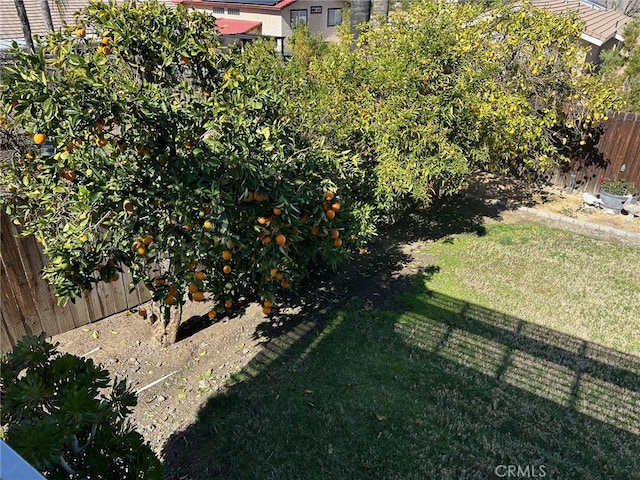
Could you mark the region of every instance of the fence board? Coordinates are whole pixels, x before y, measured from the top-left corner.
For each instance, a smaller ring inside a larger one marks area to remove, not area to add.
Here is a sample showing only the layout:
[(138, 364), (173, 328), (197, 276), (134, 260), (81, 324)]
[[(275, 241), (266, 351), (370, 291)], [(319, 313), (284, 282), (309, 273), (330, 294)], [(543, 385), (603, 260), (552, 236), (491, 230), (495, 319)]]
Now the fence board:
[[(561, 165), (549, 174), (548, 179), (554, 185), (564, 187), (568, 186), (569, 176), (576, 173), (576, 189), (596, 194), (599, 192), (599, 178), (616, 178), (634, 182), (636, 186), (640, 188), (640, 116), (636, 114), (624, 113), (611, 114), (604, 126), (604, 130), (594, 149), (582, 158), (576, 159), (569, 163)], [(621, 170), (624, 165), (624, 171)]]
[(16, 238), (18, 231), (6, 214), (0, 212), (0, 325), (0, 349), (7, 352), (23, 335), (36, 335), (42, 332), (52, 335), (62, 333), (113, 314), (133, 308), (151, 298), (147, 288), (140, 284), (130, 292), (132, 277), (128, 271), (122, 272), (120, 281), (108, 284), (100, 283), (91, 291), (87, 291), (73, 303), (70, 302), (63, 306), (59, 305), (55, 296), (53, 287), (41, 278), (42, 270), (48, 261), (40, 246), (32, 237), (24, 238)]

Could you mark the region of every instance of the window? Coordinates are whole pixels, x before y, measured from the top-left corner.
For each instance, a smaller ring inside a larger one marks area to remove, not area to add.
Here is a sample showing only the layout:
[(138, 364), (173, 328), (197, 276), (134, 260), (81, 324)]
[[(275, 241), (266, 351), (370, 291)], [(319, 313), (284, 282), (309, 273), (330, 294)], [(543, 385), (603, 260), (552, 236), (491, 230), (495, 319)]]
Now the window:
[(220, 7), (213, 7), (212, 9), (212, 13), (215, 14), (224, 14), (224, 8)]
[(296, 23), (308, 24), (307, 12), (306, 8), (305, 10), (291, 10), (290, 15), (291, 13), (291, 23), (290, 21), (292, 28)]
[(227, 11), (228, 14), (231, 15), (240, 15), (240, 9), (236, 8), (228, 8)]
[(329, 8), (328, 11), (328, 21), (327, 25), (330, 26), (336, 26), (341, 24), (342, 22), (342, 9), (338, 8)]

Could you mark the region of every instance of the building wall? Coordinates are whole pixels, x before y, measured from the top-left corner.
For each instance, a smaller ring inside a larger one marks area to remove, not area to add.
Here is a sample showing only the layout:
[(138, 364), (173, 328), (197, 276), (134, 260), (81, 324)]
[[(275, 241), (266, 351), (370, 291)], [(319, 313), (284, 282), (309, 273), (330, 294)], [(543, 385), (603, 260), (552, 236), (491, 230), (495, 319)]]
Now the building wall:
[[(328, 10), (335, 8), (342, 8), (344, 14), (345, 2), (341, 0), (299, 0), (290, 6), (283, 9), (282, 16), (285, 25), (284, 32), (284, 36), (288, 36), (292, 33), (290, 21), (291, 15), (291, 10), (306, 10), (309, 23), (309, 29), (312, 34), (320, 33), (325, 41), (337, 41), (336, 26), (328, 27)], [(311, 7), (321, 7), (323, 12), (311, 14)]]
[[(335, 8), (345, 8), (345, 2), (341, 0), (299, 0), (280, 11), (261, 11), (256, 8), (249, 8), (241, 5), (237, 7), (240, 11), (239, 15), (228, 15), (228, 7), (224, 7), (224, 13), (217, 13), (213, 11), (214, 5), (203, 2), (196, 5), (198, 9), (205, 9), (217, 18), (224, 18), (236, 20), (262, 21), (261, 33), (268, 36), (287, 37), (292, 34), (291, 21), (291, 10), (306, 10), (311, 34), (320, 33), (325, 40), (330, 41), (336, 40), (336, 27), (328, 27), (328, 10)], [(322, 13), (311, 13), (311, 7), (322, 7)]]

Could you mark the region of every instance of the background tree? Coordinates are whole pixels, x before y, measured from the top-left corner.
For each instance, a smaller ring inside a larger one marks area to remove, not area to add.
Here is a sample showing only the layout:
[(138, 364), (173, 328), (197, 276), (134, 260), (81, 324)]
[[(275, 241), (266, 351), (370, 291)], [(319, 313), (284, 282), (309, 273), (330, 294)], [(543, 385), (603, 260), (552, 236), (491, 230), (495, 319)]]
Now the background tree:
[[(241, 54), (220, 46), (213, 17), (181, 8), (169, 9), (154, 2), (118, 5), (95, 2), (79, 18), (79, 24), (44, 39), (37, 54), (16, 53), (16, 65), (3, 71), (2, 100), (12, 132), (33, 135), (31, 146), (17, 150), (14, 158), (0, 172), (13, 195), (6, 207), (27, 234), (34, 234), (51, 260), (44, 273), (62, 299), (71, 299), (100, 282), (114, 281), (125, 266), (151, 289), (154, 300), (160, 304), (161, 316), (156, 325), (157, 336), (164, 344), (175, 341), (185, 295), (193, 301), (213, 300), (210, 318), (235, 307), (241, 297), (258, 294), (264, 301), (264, 312), (269, 315), (278, 291), (295, 287), (306, 274), (310, 263), (321, 261), (335, 265), (348, 254), (341, 243), (350, 241), (352, 217), (347, 199), (336, 188), (337, 158), (296, 134), (281, 113), (287, 100), (280, 75), (280, 62), (271, 45), (256, 43)], [(46, 156), (40, 146), (49, 140), (55, 148), (55, 156)], [(96, 32), (97, 42), (84, 37), (88, 28)]]
[(387, 18), (389, 10), (389, 0), (351, 0), (350, 5), (350, 29), (353, 36), (357, 38), (359, 34), (359, 28), (358, 26), (369, 21), (373, 16), (373, 21), (377, 22), (379, 18)]
[(14, 0), (14, 1), (18, 16), (20, 20), (26, 45), (29, 50), (33, 52), (34, 51), (34, 47), (30, 24), (28, 18), (24, 4), (24, 0)]
[(602, 53), (603, 62), (602, 67), (602, 75), (605, 80), (611, 82), (621, 90), (625, 103), (624, 108), (630, 111), (640, 113), (640, 18), (636, 18), (626, 25), (624, 33), (624, 42), (622, 48), (618, 50), (608, 50)]
[[(46, 25), (49, 32), (53, 32), (54, 28), (51, 11), (50, 9), (50, 5), (48, 0), (40, 0), (40, 3), (43, 17)], [(60, 6), (60, 3), (57, 4)]]
[(367, 22), (370, 20), (371, 10), (371, 0), (351, 0), (350, 5), (350, 29), (355, 39), (359, 34), (359, 25)]

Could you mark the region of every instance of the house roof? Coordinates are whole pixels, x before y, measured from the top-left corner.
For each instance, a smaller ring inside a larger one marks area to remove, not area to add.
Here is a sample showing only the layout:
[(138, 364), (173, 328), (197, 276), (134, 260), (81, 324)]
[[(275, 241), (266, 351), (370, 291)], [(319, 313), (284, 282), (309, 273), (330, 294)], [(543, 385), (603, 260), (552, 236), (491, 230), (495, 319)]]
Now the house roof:
[(248, 9), (262, 11), (279, 11), (296, 2), (298, 0), (171, 0), (177, 3), (181, 3), (186, 7), (201, 8), (205, 8), (209, 9), (215, 7), (247, 8)]
[[(15, 6), (14, 0), (0, 0), (0, 49), (10, 46), (12, 40), (23, 41), (24, 37), (21, 24)], [(62, 12), (59, 12), (53, 1), (49, 1), (54, 27), (57, 29), (62, 26), (63, 21), (67, 24), (75, 24), (74, 13), (85, 8), (89, 4), (89, 0), (65, 0), (65, 7)], [(32, 0), (24, 2), (32, 33), (34, 35), (44, 36), (48, 33), (44, 20), (40, 6), (40, 2)], [(175, 7), (175, 3), (169, 0), (160, 0), (160, 2), (170, 7)], [(123, 0), (116, 0), (119, 2), (125, 1)]]
[(216, 21), (216, 26), (219, 32), (223, 35), (233, 35), (247, 33), (261, 26), (263, 22), (257, 21), (243, 20), (239, 20), (224, 18), (218, 18)]
[(626, 24), (632, 20), (632, 18), (614, 10), (608, 10), (595, 3), (577, 0), (531, 0), (532, 5), (538, 8), (544, 9), (557, 14), (562, 14), (570, 12), (577, 12), (580, 19), (586, 24), (582, 35), (582, 39), (598, 46), (602, 45), (612, 38), (622, 41), (623, 39), (622, 33)]

